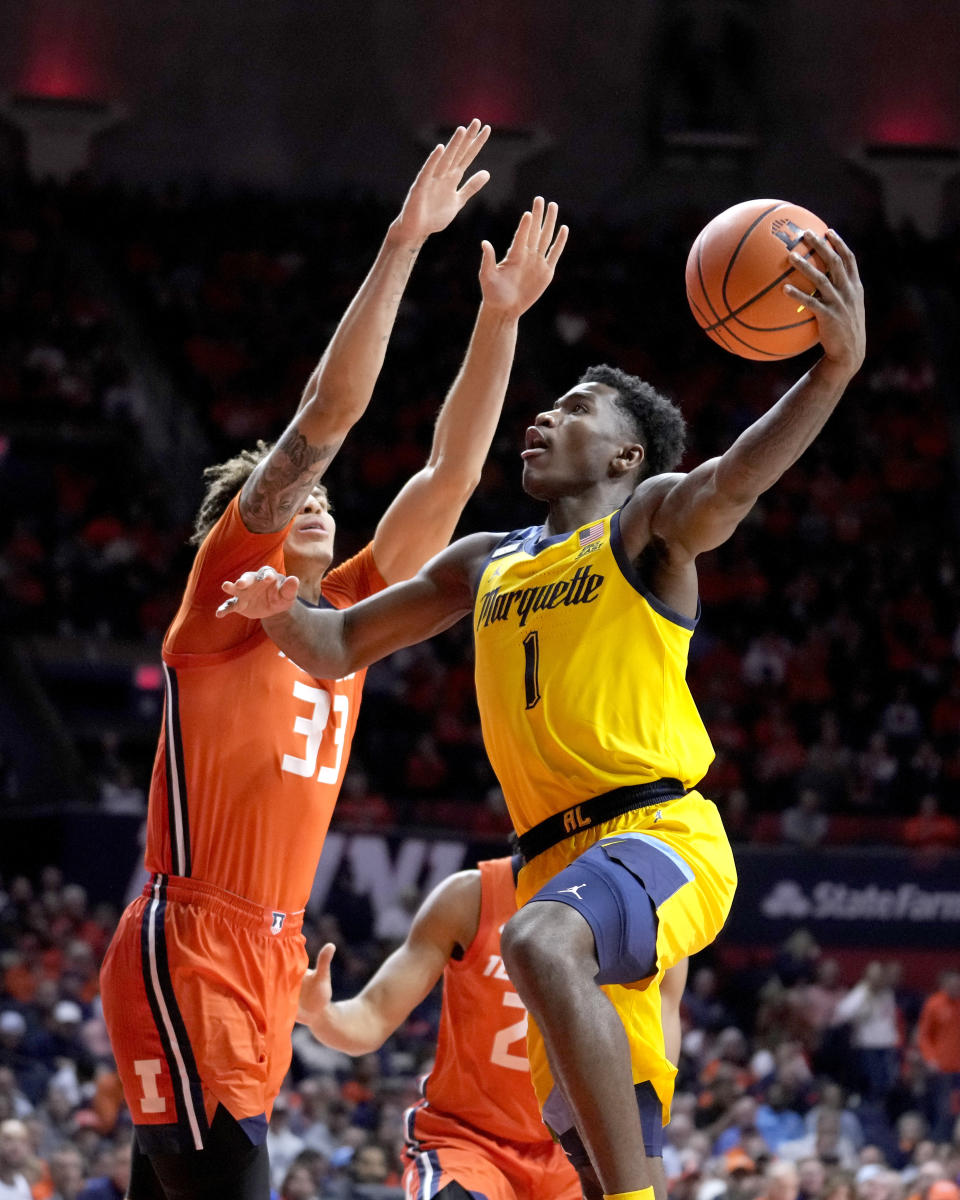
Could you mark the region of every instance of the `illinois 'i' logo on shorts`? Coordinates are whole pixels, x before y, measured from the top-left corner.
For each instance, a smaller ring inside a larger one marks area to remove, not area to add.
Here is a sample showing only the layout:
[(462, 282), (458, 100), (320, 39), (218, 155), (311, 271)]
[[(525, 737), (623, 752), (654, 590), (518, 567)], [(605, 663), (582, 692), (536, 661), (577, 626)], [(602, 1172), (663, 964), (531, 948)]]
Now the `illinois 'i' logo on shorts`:
[(272, 922), (270, 930), (271, 934), (279, 934), (282, 930), (286, 915), (286, 913), (274, 911), (272, 914)]

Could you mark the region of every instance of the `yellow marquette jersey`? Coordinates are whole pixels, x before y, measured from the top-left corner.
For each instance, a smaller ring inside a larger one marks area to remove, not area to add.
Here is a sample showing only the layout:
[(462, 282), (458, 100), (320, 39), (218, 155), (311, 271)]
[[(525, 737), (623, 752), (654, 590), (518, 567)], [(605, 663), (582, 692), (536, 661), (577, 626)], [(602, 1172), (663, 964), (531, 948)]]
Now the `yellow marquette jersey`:
[(542, 820), (599, 793), (664, 777), (678, 779), (689, 789), (701, 779), (713, 758), (713, 748), (685, 681), (689, 642), (696, 623), (677, 615), (646, 590), (639, 575), (624, 553), (617, 512), (568, 534), (546, 537), (542, 526), (517, 531), (504, 538), (493, 551), (482, 574), (475, 603), (476, 686), (485, 745), (517, 832), (523, 834)]

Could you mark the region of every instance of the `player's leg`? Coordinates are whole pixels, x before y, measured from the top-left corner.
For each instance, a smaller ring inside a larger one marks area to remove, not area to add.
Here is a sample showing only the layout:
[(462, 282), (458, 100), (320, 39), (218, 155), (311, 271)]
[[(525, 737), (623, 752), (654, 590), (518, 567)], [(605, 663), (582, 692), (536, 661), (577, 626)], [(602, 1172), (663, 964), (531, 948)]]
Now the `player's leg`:
[[(635, 1082), (656, 1079), (658, 1093), (668, 1102), (674, 1071), (665, 1054), (658, 992), (637, 991), (636, 984), (658, 975), (658, 906), (690, 886), (692, 871), (661, 846), (626, 836), (601, 840), (532, 896), (503, 931), (502, 948), (508, 972), (535, 1023), (530, 1056), (546, 1123), (562, 1132), (575, 1123), (607, 1195), (652, 1186), (642, 1141), (640, 1116), (633, 1099)], [(547, 1095), (538, 1074), (535, 1037), (541, 1035), (558, 1096)], [(656, 1137), (662, 1136), (659, 1100), (656, 1124)], [(616, 1005), (599, 985), (608, 985)]]
[[(667, 1200), (666, 1179), (662, 1161), (663, 1141), (663, 1110), (655, 1091), (648, 1082), (635, 1085), (637, 1106), (643, 1131), (643, 1139), (649, 1173), (656, 1200)], [(568, 1160), (576, 1170), (584, 1200), (603, 1200), (604, 1193), (598, 1176), (576, 1128), (572, 1127), (560, 1136), (560, 1143)]]
[(148, 1157), (140, 1149), (134, 1132), (132, 1150), (130, 1180), (127, 1192), (127, 1197), (133, 1200), (166, 1200), (164, 1191)]
[[(635, 1103), (630, 1044), (619, 1014), (598, 984), (621, 954), (620, 940), (615, 928), (623, 922), (617, 898), (602, 877), (608, 873), (604, 863), (588, 861), (589, 851), (518, 911), (503, 931), (501, 946), (507, 972), (542, 1036), (553, 1075), (568, 1104), (606, 1195), (651, 1187), (639, 1113)], [(632, 962), (623, 981), (646, 978), (656, 973), (656, 921), (650, 901), (645, 915), (634, 918), (633, 926), (646, 925), (632, 940), (647, 961)], [(582, 910), (567, 903), (568, 897), (595, 906), (592, 926)], [(606, 946), (596, 935), (604, 924), (611, 932)], [(554, 901), (553, 893), (566, 887), (574, 889)]]
[[(138, 1145), (150, 1168), (138, 1157), (129, 1200), (156, 1200), (158, 1183), (166, 1200), (221, 1196), (253, 1200), (269, 1200), (269, 1173), (265, 1141), (268, 1106), (289, 1060), (289, 1039), (305, 957), (297, 928), (269, 937), (263, 931), (270, 913), (209, 897), (209, 886), (155, 877), (148, 894), (126, 910), (101, 973), (103, 1008), (125, 1094), (133, 1117)], [(286, 1035), (286, 1051), (278, 1051), (261, 1031), (265, 1011)], [(231, 982), (242, 969), (249, 991), (241, 995)], [(251, 983), (252, 963), (257, 967), (256, 994)]]
[(132, 1170), (128, 1200), (270, 1200), (269, 1159), (265, 1143), (253, 1144), (240, 1124), (221, 1105), (210, 1124), (203, 1149), (141, 1155), (136, 1170)]
[[(603, 1200), (604, 1194), (595, 1169), (587, 1157), (586, 1162), (577, 1169), (583, 1200)], [(648, 1155), (647, 1162), (656, 1200), (667, 1200), (667, 1187), (666, 1178), (661, 1158), (652, 1157)]]

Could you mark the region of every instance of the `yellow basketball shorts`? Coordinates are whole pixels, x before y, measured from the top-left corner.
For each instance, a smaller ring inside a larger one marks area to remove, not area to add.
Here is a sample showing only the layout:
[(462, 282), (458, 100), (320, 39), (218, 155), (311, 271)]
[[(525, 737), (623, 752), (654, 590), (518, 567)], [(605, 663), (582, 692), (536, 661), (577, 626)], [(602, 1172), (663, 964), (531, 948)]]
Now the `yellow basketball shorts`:
[[(732, 852), (715, 805), (695, 791), (677, 799), (630, 812), (555, 844), (523, 867), (518, 880), (517, 906), (542, 899), (567, 903), (581, 911), (594, 930), (602, 977), (613, 975), (621, 981), (601, 984), (623, 1023), (630, 1045), (634, 1083), (650, 1082), (662, 1105), (664, 1124), (669, 1120), (676, 1068), (666, 1057), (662, 1026), (659, 980), (667, 969), (710, 944), (720, 932), (729, 912), (736, 886), (736, 873)], [(532, 1077), (545, 1122), (559, 1135), (573, 1125), (573, 1117), (559, 1088), (555, 1087), (540, 1031), (529, 1021), (528, 1048)], [(656, 953), (644, 968), (629, 956), (629, 929), (611, 930), (609, 938), (599, 922), (628, 921), (631, 909), (644, 913), (652, 902), (656, 913)], [(617, 902), (591, 910), (577, 889), (571, 887), (562, 897), (550, 889), (551, 882), (563, 871), (565, 883), (573, 882), (573, 867), (596, 846), (595, 852), (582, 860), (586, 879), (603, 875)], [(610, 946), (620, 946), (627, 952), (618, 976), (610, 959)], [(630, 980), (631, 970), (650, 972)]]

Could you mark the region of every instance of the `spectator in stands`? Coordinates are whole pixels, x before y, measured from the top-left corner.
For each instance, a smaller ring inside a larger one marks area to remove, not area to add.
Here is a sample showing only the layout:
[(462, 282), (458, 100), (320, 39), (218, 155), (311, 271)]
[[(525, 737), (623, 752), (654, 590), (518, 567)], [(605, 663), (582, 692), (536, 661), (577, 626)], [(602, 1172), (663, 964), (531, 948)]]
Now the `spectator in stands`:
[(900, 1200), (900, 1177), (894, 1172), (878, 1164), (871, 1164), (858, 1170), (856, 1176), (856, 1200)]
[(30, 1150), (28, 1132), (24, 1123), (16, 1119), (6, 1119), (0, 1125), (0, 1200), (32, 1200), (32, 1192), (24, 1171), (30, 1157)]
[(846, 800), (854, 757), (852, 749), (842, 741), (840, 723), (836, 711), (828, 710), (820, 719), (818, 740), (809, 747), (805, 764), (798, 777), (799, 786), (815, 788), (826, 798), (828, 806), (831, 810)]
[(77, 1200), (84, 1186), (84, 1177), (85, 1173), (83, 1158), (75, 1147), (69, 1144), (64, 1144), (50, 1155), (48, 1161), (50, 1180), (53, 1190), (47, 1200)]
[(742, 1147), (738, 1146), (726, 1151), (722, 1160), (727, 1179), (725, 1200), (752, 1200), (756, 1197), (759, 1183), (756, 1163)]
[(785, 986), (792, 987), (799, 983), (806, 983), (813, 979), (821, 952), (818, 944), (808, 929), (802, 927), (795, 930), (779, 947), (774, 963), (774, 971)]
[(822, 1200), (827, 1180), (827, 1173), (823, 1162), (817, 1157), (808, 1157), (800, 1160), (797, 1164), (799, 1189), (798, 1200)]
[(836, 1024), (851, 1024), (851, 1043), (856, 1057), (860, 1085), (867, 1099), (882, 1102), (893, 1085), (896, 1070), (899, 1039), (897, 1008), (887, 969), (883, 963), (875, 961), (868, 965), (861, 979), (837, 1005), (834, 1020)]
[(895, 1134), (887, 1150), (887, 1163), (899, 1172), (913, 1163), (917, 1149), (927, 1136), (928, 1128), (926, 1120), (920, 1112), (905, 1112), (896, 1121)]
[(370, 1140), (358, 1145), (351, 1157), (346, 1173), (330, 1192), (331, 1200), (403, 1200), (404, 1194), (399, 1184), (396, 1170), (391, 1167), (387, 1150), (378, 1142)]
[(916, 814), (908, 818), (903, 825), (903, 841), (910, 847), (921, 850), (954, 849), (960, 846), (960, 821), (946, 813), (942, 812), (938, 795), (931, 791), (921, 796)]
[(38, 1103), (44, 1094), (50, 1072), (47, 1067), (32, 1056), (25, 1042), (27, 1034), (27, 1022), (22, 1013), (14, 1009), (7, 1009), (0, 1012), (0, 1067), (8, 1067), (13, 1073), (17, 1088), (32, 1105)]
[(275, 1187), (279, 1187), (286, 1177), (288, 1169), (305, 1146), (304, 1139), (291, 1128), (291, 1117), (289, 1103), (289, 1095), (285, 1092), (281, 1092), (276, 1099), (267, 1133), (267, 1144), (270, 1163), (271, 1179)]
[(851, 797), (861, 810), (880, 811), (885, 810), (892, 794), (900, 767), (897, 758), (890, 752), (885, 734), (881, 731), (875, 731), (870, 737), (867, 747), (859, 756), (857, 762), (858, 786)]
[(292, 1165), (285, 1174), (279, 1187), (279, 1200), (318, 1200), (319, 1196), (313, 1177), (308, 1167), (304, 1165)]
[(767, 1168), (764, 1174), (762, 1195), (763, 1200), (798, 1200), (799, 1192), (799, 1176), (796, 1164), (791, 1161), (774, 1161)]
[(664, 1171), (668, 1184), (682, 1173), (685, 1159), (694, 1133), (693, 1117), (684, 1111), (676, 1111), (676, 1096), (670, 1120), (664, 1130), (663, 1159)]
[(923, 732), (923, 724), (919, 710), (911, 698), (909, 686), (900, 682), (896, 687), (893, 699), (884, 709), (881, 718), (880, 728), (886, 737), (891, 752), (902, 761), (909, 759), (916, 747)]
[(857, 1164), (857, 1155), (853, 1145), (842, 1133), (840, 1114), (829, 1110), (824, 1110), (818, 1115), (813, 1133), (809, 1132), (799, 1139), (781, 1143), (778, 1152), (780, 1158), (795, 1162), (810, 1157), (816, 1157), (829, 1166), (836, 1166), (852, 1170)]
[(841, 1137), (849, 1143), (852, 1150), (858, 1153), (864, 1144), (864, 1135), (862, 1125), (856, 1113), (847, 1103), (843, 1088), (835, 1081), (823, 1078), (820, 1082), (818, 1102), (806, 1112), (804, 1123), (807, 1135), (815, 1133), (820, 1116), (824, 1113), (831, 1113), (839, 1120)]
[(124, 1200), (130, 1181), (132, 1146), (129, 1138), (125, 1137), (108, 1148), (105, 1174), (90, 1181), (79, 1193), (78, 1200)]
[(687, 1016), (695, 1028), (711, 1032), (717, 1031), (730, 1023), (731, 1018), (729, 1011), (718, 996), (718, 984), (716, 971), (709, 967), (699, 967), (692, 974), (689, 986), (684, 993), (681, 1006), (682, 1013)]
[(775, 1079), (767, 1089), (766, 1101), (757, 1106), (755, 1124), (757, 1129), (774, 1154), (782, 1143), (803, 1137), (806, 1131), (803, 1119), (800, 1114), (792, 1108), (793, 1094), (781, 1079)]
[(742, 1147), (744, 1141), (749, 1135), (760, 1133), (757, 1121), (758, 1102), (751, 1096), (742, 1096), (732, 1107), (724, 1120), (725, 1126), (717, 1135), (713, 1148), (714, 1154), (719, 1155), (735, 1147)]
[(833, 1170), (828, 1174), (820, 1200), (855, 1200), (855, 1182), (853, 1174), (847, 1171)]
[(840, 968), (836, 958), (824, 957), (817, 962), (813, 981), (803, 986), (800, 998), (807, 1021), (819, 1041), (832, 1024), (836, 1008), (846, 991), (840, 980)]
[(781, 830), (784, 841), (808, 849), (812, 848), (822, 843), (826, 837), (829, 826), (829, 818), (822, 811), (823, 800), (819, 791), (811, 787), (805, 787), (800, 790), (795, 804), (784, 810), (781, 820)]
[(939, 989), (927, 998), (922, 1007), (917, 1028), (917, 1046), (930, 1074), (931, 1105), (934, 1124), (933, 1135), (938, 1140), (946, 1141), (949, 1136), (951, 1122), (960, 1108), (960, 969), (952, 968), (942, 974)]

